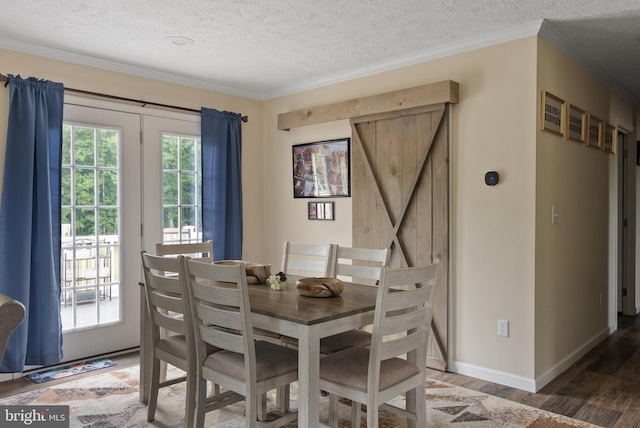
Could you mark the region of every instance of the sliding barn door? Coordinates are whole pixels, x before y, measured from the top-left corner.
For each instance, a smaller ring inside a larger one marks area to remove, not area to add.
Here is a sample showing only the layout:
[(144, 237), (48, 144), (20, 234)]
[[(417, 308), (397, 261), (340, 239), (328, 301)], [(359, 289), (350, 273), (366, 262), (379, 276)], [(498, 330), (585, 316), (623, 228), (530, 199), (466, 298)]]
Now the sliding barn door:
[(352, 130), (353, 246), (375, 248), (391, 247), (391, 267), (417, 266), (429, 264), (439, 258), (440, 264), (427, 366), (441, 370), (446, 370), (448, 299), (449, 229), (448, 170), (448, 123), (447, 104), (439, 104), (407, 110), (351, 119)]

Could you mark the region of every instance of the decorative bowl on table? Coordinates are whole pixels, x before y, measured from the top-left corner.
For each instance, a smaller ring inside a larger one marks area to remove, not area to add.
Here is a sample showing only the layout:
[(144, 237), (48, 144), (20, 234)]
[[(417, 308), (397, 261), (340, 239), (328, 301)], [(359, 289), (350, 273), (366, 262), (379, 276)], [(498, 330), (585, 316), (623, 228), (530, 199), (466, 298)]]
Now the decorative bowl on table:
[(297, 290), (300, 295), (308, 297), (335, 297), (340, 295), (344, 288), (343, 282), (336, 278), (320, 277), (310, 277), (306, 278), (302, 278), (296, 281)]
[(266, 265), (252, 262), (248, 261), (238, 260), (222, 260), (214, 262), (214, 264), (229, 265), (244, 264), (246, 269), (247, 283), (250, 284), (260, 284), (265, 283), (267, 279), (271, 273), (271, 265)]

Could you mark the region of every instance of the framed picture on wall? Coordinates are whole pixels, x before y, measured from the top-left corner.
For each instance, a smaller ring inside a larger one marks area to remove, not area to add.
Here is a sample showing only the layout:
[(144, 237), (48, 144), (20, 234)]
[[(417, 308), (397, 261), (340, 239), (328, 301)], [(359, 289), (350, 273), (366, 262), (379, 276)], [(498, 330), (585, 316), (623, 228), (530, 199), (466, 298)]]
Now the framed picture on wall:
[(602, 150), (607, 153), (616, 154), (617, 137), (617, 133), (616, 128), (608, 123), (605, 123), (603, 126)]
[(587, 127), (585, 143), (588, 147), (598, 148), (602, 147), (601, 146), (602, 120), (591, 114), (587, 114)]
[(571, 104), (567, 104), (567, 119), (565, 129), (565, 138), (579, 142), (584, 143), (585, 139), (585, 132), (586, 112), (583, 110)]
[(302, 144), (292, 146), (293, 172), (293, 188), (294, 198), (350, 197), (350, 138), (341, 139)]
[(334, 202), (308, 202), (308, 220), (334, 220)]
[(545, 91), (542, 92), (541, 107), (541, 113), (540, 117), (541, 121), (541, 129), (547, 131), (563, 136), (565, 131), (565, 101)]
[(324, 214), (325, 220), (334, 220), (334, 203), (332, 202), (325, 202), (324, 205)]
[(309, 202), (308, 205), (308, 219), (311, 220), (316, 220), (317, 218), (317, 207), (315, 202)]

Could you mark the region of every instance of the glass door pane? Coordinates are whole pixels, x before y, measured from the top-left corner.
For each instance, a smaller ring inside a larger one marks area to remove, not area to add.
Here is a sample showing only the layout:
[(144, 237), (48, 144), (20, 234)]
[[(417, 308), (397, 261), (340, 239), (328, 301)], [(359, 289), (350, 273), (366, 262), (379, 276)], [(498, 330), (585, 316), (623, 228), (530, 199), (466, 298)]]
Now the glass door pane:
[(62, 222), (61, 280), (62, 327), (63, 332), (117, 322), (121, 320), (120, 308), (118, 304), (120, 283), (119, 248), (120, 236), (118, 223), (120, 156), (119, 152), (121, 132), (116, 129), (80, 126), (67, 123), (63, 127)]
[(157, 243), (202, 242), (201, 207), (201, 194), (200, 122), (198, 116), (184, 115), (184, 119), (172, 119), (153, 117), (145, 117), (143, 129), (144, 139), (143, 143), (144, 173), (144, 210), (143, 233), (144, 248), (153, 254)]

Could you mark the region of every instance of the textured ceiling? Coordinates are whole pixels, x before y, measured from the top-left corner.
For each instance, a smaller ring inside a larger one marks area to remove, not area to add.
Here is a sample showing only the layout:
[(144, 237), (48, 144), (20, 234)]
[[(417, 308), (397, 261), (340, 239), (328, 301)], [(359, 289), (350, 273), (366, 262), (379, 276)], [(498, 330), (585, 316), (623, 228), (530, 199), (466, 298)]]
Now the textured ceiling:
[[(543, 19), (555, 43), (593, 68), (599, 76), (614, 83), (627, 99), (637, 105), (640, 98), (640, 4), (637, 0), (466, 0), (188, 0), (112, 0), (104, 2), (85, 0), (3, 0), (0, 17), (0, 47), (194, 86), (257, 99), (264, 99), (516, 38), (538, 33)], [(190, 38), (194, 43), (181, 45), (174, 43), (174, 36)], [(10, 64), (3, 64), (1, 74), (14, 73)]]

